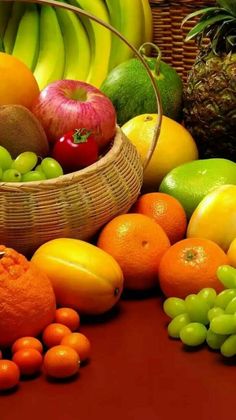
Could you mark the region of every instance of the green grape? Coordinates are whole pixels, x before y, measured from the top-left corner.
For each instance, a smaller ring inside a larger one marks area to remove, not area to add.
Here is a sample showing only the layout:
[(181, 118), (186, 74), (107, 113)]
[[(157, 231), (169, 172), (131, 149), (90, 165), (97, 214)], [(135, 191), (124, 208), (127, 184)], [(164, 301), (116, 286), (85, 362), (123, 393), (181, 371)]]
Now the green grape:
[(227, 288), (236, 288), (236, 269), (233, 267), (229, 265), (223, 265), (219, 266), (216, 273), (218, 278), (223, 285)]
[(22, 175), (22, 182), (26, 182), (35, 181), (45, 180), (46, 178), (45, 174), (44, 174), (41, 172), (34, 170), (32, 171), (30, 171)]
[(183, 343), (189, 346), (197, 346), (203, 344), (206, 339), (207, 334), (207, 330), (206, 326), (198, 322), (193, 322), (186, 325), (180, 330), (180, 338)]
[(231, 357), (235, 355), (236, 355), (236, 334), (232, 334), (224, 341), (220, 349), (222, 355), (226, 357)]
[(214, 306), (215, 299), (217, 295), (215, 289), (211, 288), (203, 288), (198, 294), (198, 296), (206, 302), (210, 308)]
[(188, 314), (186, 313), (178, 315), (168, 324), (168, 335), (173, 338), (179, 338), (180, 330), (189, 323), (190, 323), (190, 319)]
[(209, 323), (208, 315), (209, 307), (207, 303), (197, 295), (193, 294), (189, 295), (185, 299), (186, 310), (189, 315), (191, 322), (199, 322), (206, 325)]
[(34, 170), (43, 174), (44, 175), (45, 175), (42, 168), (41, 164), (38, 164), (34, 169)]
[(235, 297), (236, 297), (236, 289), (227, 289), (225, 290), (224, 290), (218, 294), (215, 300), (214, 306), (217, 307), (221, 307), (219, 308), (225, 309), (229, 302)]
[(173, 318), (183, 313), (186, 313), (186, 308), (185, 301), (182, 299), (173, 297), (169, 297), (171, 298), (166, 299), (163, 305), (163, 309), (166, 314), (171, 318)]
[(234, 297), (228, 304), (225, 309), (225, 313), (229, 314), (233, 314), (236, 313), (236, 297)]
[(207, 332), (206, 339), (206, 341), (208, 345), (211, 349), (216, 350), (220, 349), (221, 346), (224, 342), (228, 336), (228, 335), (217, 334), (215, 333), (209, 328)]
[(3, 171), (1, 167), (0, 168), (0, 181), (2, 179)]
[(236, 317), (235, 315), (227, 314), (223, 314), (213, 318), (210, 323), (210, 326), (211, 330), (217, 334), (222, 334), (227, 335), (236, 333)]
[(210, 309), (209, 308), (208, 315), (209, 322), (211, 322), (212, 319), (216, 317), (225, 313), (225, 312), (222, 308), (218, 307), (214, 307)]
[(2, 146), (0, 146), (0, 167), (1, 167), (3, 171), (10, 168), (12, 164), (12, 160), (13, 161), (11, 156), (7, 149)]
[(22, 174), (24, 174), (30, 171), (36, 166), (38, 159), (36, 153), (28, 151), (29, 152), (23, 152), (18, 155), (13, 162), (11, 167), (14, 169), (15, 169), (21, 173)]
[(55, 178), (60, 176), (63, 175), (63, 170), (60, 164), (55, 159), (48, 157), (47, 157), (43, 159), (41, 163), (41, 167), (46, 176), (47, 179)]
[(14, 169), (6, 169), (3, 173), (2, 177), (2, 181), (5, 182), (21, 182), (21, 173), (18, 171)]

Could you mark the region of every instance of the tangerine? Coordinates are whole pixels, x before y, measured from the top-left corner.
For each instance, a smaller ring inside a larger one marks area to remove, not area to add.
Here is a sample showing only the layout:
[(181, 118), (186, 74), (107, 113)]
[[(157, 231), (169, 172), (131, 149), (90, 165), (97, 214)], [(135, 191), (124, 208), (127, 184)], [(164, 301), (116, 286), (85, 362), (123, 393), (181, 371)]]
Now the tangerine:
[(52, 286), (46, 274), (31, 262), (27, 260), (24, 256), (13, 249), (0, 244), (0, 347), (4, 347), (11, 346), (17, 338), (28, 336), (36, 336), (54, 319), (56, 307), (55, 297)]
[(38, 84), (33, 74), (29, 68), (21, 61), (17, 58), (9, 54), (0, 51), (0, 78), (1, 82), (0, 87), (0, 105), (15, 104), (19, 104), (24, 106), (30, 109), (33, 103), (38, 96), (40, 91)]
[(20, 371), (18, 367), (13, 361), (5, 359), (1, 359), (3, 360), (0, 360), (0, 390), (8, 390), (15, 387), (19, 382), (20, 376)]
[(154, 219), (164, 230), (169, 238), (171, 244), (175, 243), (184, 238), (186, 232), (187, 226), (187, 217), (184, 209), (180, 202), (176, 198), (164, 193), (158, 192), (153, 192), (141, 195), (133, 206), (132, 211), (135, 212), (144, 214)]
[(71, 330), (65, 325), (58, 323), (51, 323), (51, 324), (47, 326), (43, 332), (42, 337), (43, 343), (49, 348), (54, 346), (59, 345), (63, 337), (71, 333)]
[(224, 287), (217, 277), (216, 273), (219, 266), (228, 263), (228, 258), (225, 252), (213, 241), (203, 238), (186, 238), (172, 245), (166, 252), (162, 258), (159, 267), (159, 274), (160, 288), (166, 297), (174, 297), (185, 298), (187, 295), (197, 293), (204, 288), (214, 288), (218, 294)]
[(151, 288), (158, 284), (158, 279), (157, 274), (160, 260), (164, 253), (170, 246), (170, 242), (162, 227), (149, 217), (145, 215), (136, 213), (130, 213), (117, 216), (105, 225), (98, 237), (97, 245), (112, 256), (119, 263), (124, 275), (124, 287), (128, 289), (139, 290), (143, 290)]
[(58, 345), (51, 348), (45, 353), (43, 366), (45, 374), (54, 378), (65, 378), (70, 377), (74, 375), (78, 372), (80, 366), (80, 362), (78, 354), (73, 348), (63, 345)]
[(39, 351), (41, 353), (43, 353), (43, 346), (41, 342), (37, 338), (33, 337), (21, 337), (14, 342), (11, 349), (12, 353), (14, 353), (22, 349), (35, 349)]
[(63, 307), (56, 309), (55, 318), (55, 322), (58, 323), (62, 324), (68, 327), (71, 331), (75, 331), (79, 328), (80, 322), (80, 317), (77, 311), (71, 308)]
[(81, 362), (86, 361), (90, 356), (91, 350), (91, 346), (90, 342), (86, 336), (84, 334), (75, 332), (68, 335), (67, 335), (62, 339), (61, 344), (64, 345), (74, 348), (77, 352), (79, 356)]
[(43, 361), (43, 357), (41, 353), (37, 350), (33, 348), (24, 349), (22, 348), (14, 353), (12, 360), (19, 368), (21, 374), (24, 375), (33, 375), (39, 372), (41, 368)]

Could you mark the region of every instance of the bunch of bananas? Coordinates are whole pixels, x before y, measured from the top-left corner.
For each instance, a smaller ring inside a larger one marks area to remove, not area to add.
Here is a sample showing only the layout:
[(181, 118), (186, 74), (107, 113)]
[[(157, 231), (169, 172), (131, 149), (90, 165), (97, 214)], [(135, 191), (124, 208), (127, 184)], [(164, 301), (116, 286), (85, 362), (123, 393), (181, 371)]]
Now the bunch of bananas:
[[(22, 61), (32, 70), (41, 89), (57, 79), (71, 79), (85, 81), (99, 88), (109, 71), (120, 63), (128, 59), (133, 55), (133, 51), (122, 40), (109, 30), (100, 24), (89, 18), (58, 6), (54, 7), (48, 4), (40, 4), (17, 1), (13, 2), (0, 1), (0, 38), (3, 42), (5, 52), (14, 55)], [(92, 14), (117, 29), (136, 49), (143, 43), (152, 40), (152, 15), (149, 0), (66, 0), (67, 3), (80, 8)]]

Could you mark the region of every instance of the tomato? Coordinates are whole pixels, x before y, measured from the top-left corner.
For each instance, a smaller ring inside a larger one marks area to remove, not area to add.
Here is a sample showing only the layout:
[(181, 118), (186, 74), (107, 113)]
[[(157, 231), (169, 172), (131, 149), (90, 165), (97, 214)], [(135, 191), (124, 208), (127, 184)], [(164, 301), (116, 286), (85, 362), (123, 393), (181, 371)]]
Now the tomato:
[(73, 172), (88, 166), (94, 163), (98, 160), (99, 152), (99, 148), (97, 143), (94, 137), (91, 132), (83, 128), (79, 129), (72, 130), (63, 135), (60, 139), (56, 141), (52, 151), (52, 157), (59, 162), (65, 172)]

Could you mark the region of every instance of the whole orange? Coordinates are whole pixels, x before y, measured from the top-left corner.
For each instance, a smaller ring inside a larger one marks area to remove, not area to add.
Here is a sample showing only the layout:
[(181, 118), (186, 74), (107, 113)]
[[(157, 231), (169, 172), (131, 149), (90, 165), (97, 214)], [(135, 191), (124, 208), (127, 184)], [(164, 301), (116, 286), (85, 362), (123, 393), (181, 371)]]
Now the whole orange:
[(171, 246), (164, 255), (159, 266), (159, 275), (160, 287), (166, 297), (174, 297), (185, 298), (187, 295), (197, 293), (203, 288), (214, 288), (217, 293), (223, 290), (225, 288), (216, 276), (217, 267), (228, 263), (228, 258), (224, 251), (214, 242), (210, 240), (202, 238), (188, 238), (180, 241)]
[(29, 68), (25, 64), (15, 57), (6, 53), (0, 52), (0, 78), (1, 82), (0, 87), (0, 105), (15, 104), (19, 104), (24, 106), (31, 109), (32, 104), (39, 94), (39, 88), (36, 80), (33, 74)]
[(186, 232), (187, 226), (187, 219), (185, 211), (182, 205), (176, 198), (164, 193), (158, 192), (153, 192), (141, 195), (133, 206), (132, 211), (135, 212), (144, 214), (152, 218), (163, 228), (172, 244), (184, 238)]
[(11, 346), (17, 338), (28, 336), (36, 336), (54, 319), (56, 307), (54, 292), (48, 277), (37, 267), (33, 263), (28, 261), (23, 255), (10, 248), (0, 245), (0, 347), (4, 347)]
[(124, 278), (124, 287), (128, 289), (139, 290), (143, 290), (151, 288), (158, 284), (158, 279), (157, 274), (160, 260), (166, 250), (171, 246), (168, 238), (162, 227), (149, 217), (145, 215), (136, 213), (130, 213), (117, 216), (108, 223), (102, 230), (99, 235), (97, 245), (105, 251), (114, 257), (119, 264), (123, 272)]

